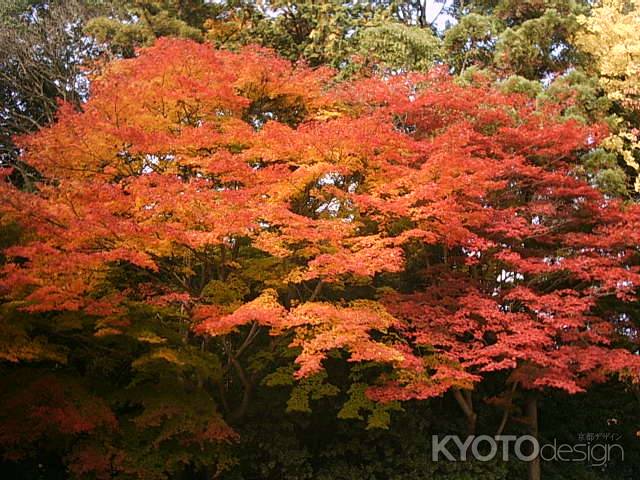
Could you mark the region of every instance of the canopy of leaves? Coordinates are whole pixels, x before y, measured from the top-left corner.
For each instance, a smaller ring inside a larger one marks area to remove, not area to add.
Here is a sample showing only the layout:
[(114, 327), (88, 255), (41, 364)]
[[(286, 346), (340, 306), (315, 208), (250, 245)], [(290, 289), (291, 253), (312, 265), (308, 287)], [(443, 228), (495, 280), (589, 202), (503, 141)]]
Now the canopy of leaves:
[[(594, 148), (603, 128), (564, 117), (561, 103), (533, 104), (528, 95), (505, 93), (479, 78), (471, 85), (458, 84), (444, 71), (356, 79), (335, 84), (332, 71), (293, 64), (255, 46), (234, 54), (187, 40), (161, 39), (132, 59), (113, 62), (92, 84), (93, 95), (80, 112), (64, 104), (56, 123), (18, 141), (25, 161), (43, 175), (35, 190), (19, 190), (10, 183), (3, 184), (2, 222), (20, 227), (20, 237), (7, 249), (1, 284), (11, 315), (29, 315), (36, 324), (14, 322), (22, 344), (5, 346), (4, 359), (76, 364), (78, 351), (48, 332), (46, 342), (38, 331), (83, 332), (77, 342), (107, 349), (131, 372), (123, 390), (112, 394), (102, 416), (117, 415), (106, 431), (83, 405), (90, 392), (77, 393), (78, 425), (42, 425), (68, 436), (91, 431), (90, 442), (74, 448), (71, 463), (77, 474), (109, 468), (124, 472), (173, 472), (187, 455), (193, 465), (226, 467), (225, 444), (237, 437), (227, 423), (245, 414), (257, 382), (274, 362), (295, 367), (288, 374), (299, 380), (288, 403), (290, 411), (309, 411), (309, 403), (339, 394), (324, 375), (333, 357), (357, 368), (339, 417), (358, 418), (366, 410), (371, 428), (386, 424), (395, 401), (443, 396), (447, 391), (472, 390), (498, 371), (525, 390), (580, 392), (614, 374), (635, 379), (640, 365), (637, 356), (618, 346), (630, 341), (630, 314), (640, 279), (639, 253), (640, 209), (607, 198), (574, 174), (579, 154)], [(285, 341), (278, 353), (255, 349), (270, 338)], [(94, 364), (116, 376), (117, 366)], [(252, 349), (254, 353), (243, 366), (239, 357)], [(97, 458), (96, 443), (109, 442)], [(194, 453), (206, 443), (207, 458)], [(228, 397), (237, 398), (238, 409), (231, 408)], [(200, 349), (187, 342), (200, 337)]]
[[(186, 1), (58, 2), (11, 1), (3, 11), (3, 132), (1, 229), (0, 318), (0, 449), (10, 478), (34, 478), (59, 472), (65, 478), (408, 478), (523, 478), (522, 464), (435, 464), (425, 460), (431, 431), (519, 429), (530, 420), (516, 417), (532, 397), (573, 419), (576, 410), (587, 412), (586, 427), (619, 428), (627, 439), (636, 439), (632, 393), (638, 391), (637, 341), (640, 209), (619, 199), (632, 195), (637, 176), (637, 115), (633, 55), (620, 54), (619, 45), (633, 52), (635, 3), (606, 2), (589, 13), (584, 3), (556, 1), (374, 2), (204, 2)], [(605, 467), (598, 478), (637, 477), (632, 463)], [(101, 69), (81, 70), (80, 63), (101, 54), (117, 59)], [(565, 466), (545, 472), (560, 478), (586, 478), (584, 471)], [(452, 21), (439, 31), (429, 23), (440, 6)]]

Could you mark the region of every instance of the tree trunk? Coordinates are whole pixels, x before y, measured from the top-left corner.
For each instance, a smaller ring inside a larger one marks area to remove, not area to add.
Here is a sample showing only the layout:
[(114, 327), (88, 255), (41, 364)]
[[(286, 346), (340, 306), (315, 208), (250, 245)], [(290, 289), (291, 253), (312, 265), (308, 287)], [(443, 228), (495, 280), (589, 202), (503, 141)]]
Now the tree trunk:
[(465, 390), (463, 393), (459, 388), (454, 388), (453, 391), (454, 397), (463, 411), (467, 420), (467, 431), (468, 435), (473, 435), (475, 434), (477, 419), (477, 415), (473, 409), (472, 395), (470, 390)]
[[(538, 427), (538, 417), (537, 400), (534, 396), (527, 400), (526, 407), (526, 412), (530, 427), (530, 434), (537, 440), (539, 436)], [(528, 463), (528, 480), (541, 480), (541, 469), (540, 458), (539, 455)]]

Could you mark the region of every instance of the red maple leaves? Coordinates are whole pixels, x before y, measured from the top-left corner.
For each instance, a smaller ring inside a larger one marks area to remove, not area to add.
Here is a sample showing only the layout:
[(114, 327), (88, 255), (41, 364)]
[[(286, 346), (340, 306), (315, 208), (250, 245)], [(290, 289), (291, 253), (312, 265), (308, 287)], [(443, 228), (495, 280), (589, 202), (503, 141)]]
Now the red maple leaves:
[[(489, 372), (510, 369), (525, 388), (557, 387), (573, 393), (613, 372), (638, 372), (638, 357), (615, 346), (620, 309), (611, 309), (605, 299), (633, 300), (640, 281), (638, 253), (640, 210), (604, 197), (572, 172), (578, 153), (593, 147), (602, 129), (560, 119), (556, 110), (534, 106), (529, 98), (502, 94), (487, 84), (461, 86), (445, 73), (362, 79), (333, 85), (331, 72), (294, 65), (256, 48), (233, 54), (182, 40), (162, 39), (132, 60), (114, 62), (94, 84), (92, 97), (80, 113), (63, 106), (57, 123), (21, 141), (25, 159), (45, 176), (36, 193), (21, 192), (4, 185), (3, 220), (21, 223), (29, 234), (24, 243), (5, 252), (12, 260), (3, 270), (2, 289), (8, 297), (23, 301), (25, 311), (82, 311), (122, 326), (130, 299), (143, 297), (150, 305), (178, 303), (190, 314), (197, 333), (217, 336), (254, 322), (275, 334), (292, 333), (300, 377), (318, 372), (328, 351), (344, 350), (352, 362), (375, 362), (392, 366), (369, 392), (376, 399), (427, 398), (457, 387), (468, 388)], [(204, 291), (213, 280), (224, 283), (231, 273), (240, 276), (264, 257), (273, 260), (265, 269), (280, 269), (277, 281), (257, 280), (232, 302), (216, 303)], [(114, 281), (113, 270), (122, 266), (145, 274), (147, 292)]]

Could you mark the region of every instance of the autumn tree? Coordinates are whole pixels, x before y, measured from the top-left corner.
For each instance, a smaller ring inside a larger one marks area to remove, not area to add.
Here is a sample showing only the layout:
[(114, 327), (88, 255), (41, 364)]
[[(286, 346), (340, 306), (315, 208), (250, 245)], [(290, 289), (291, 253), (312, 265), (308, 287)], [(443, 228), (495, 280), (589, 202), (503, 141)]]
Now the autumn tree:
[[(24, 160), (43, 176), (33, 192), (3, 184), (2, 224), (16, 231), (11, 246), (4, 250), (2, 356), (8, 362), (101, 372), (121, 387), (99, 402), (101, 384), (79, 385), (66, 378), (35, 373), (33, 383), (8, 376), (0, 441), (15, 459), (28, 454), (28, 445), (54, 433), (67, 439), (67, 461), (75, 475), (167, 476), (181, 471), (185, 463), (213, 474), (230, 467), (229, 447), (260, 385), (292, 385), (292, 406), (338, 393), (326, 372), (329, 361), (344, 364), (351, 384), (340, 415), (346, 419), (368, 412), (372, 426), (384, 424), (400, 401), (452, 395), (472, 431), (477, 420), (473, 392), (497, 371), (505, 373), (505, 389), (523, 392), (534, 415), (536, 396), (554, 390), (575, 393), (614, 376), (635, 381), (638, 371), (632, 311), (640, 278), (638, 255), (640, 210), (604, 196), (576, 175), (578, 156), (593, 149), (605, 134), (603, 125), (586, 125), (562, 116), (563, 105), (536, 104), (526, 95), (503, 93), (481, 77), (464, 86), (443, 72), (362, 78), (336, 84), (332, 70), (295, 65), (255, 46), (234, 54), (185, 40), (161, 39), (134, 59), (115, 61), (92, 84), (93, 95), (80, 112), (64, 104), (55, 124), (18, 140)], [(45, 390), (56, 415), (49, 414), (31, 397)], [(105, 351), (104, 358), (79, 352)]]
[[(444, 2), (440, 0), (346, 2), (332, 1), (260, 2), (229, 1), (203, 5), (197, 2), (119, 1), (113, 14), (91, 20), (85, 30), (92, 36), (109, 44), (114, 51), (131, 56), (135, 46), (150, 44), (158, 35), (172, 35), (207, 41), (220, 48), (236, 49), (251, 43), (258, 43), (273, 49), (291, 60), (303, 59), (313, 65), (332, 65), (346, 77), (362, 69), (413, 70), (427, 70), (435, 64), (444, 63), (463, 76), (469, 70), (483, 69), (496, 76), (496, 80), (546, 100), (546, 83), (556, 79), (555, 94), (562, 90), (563, 102), (572, 95), (578, 108), (569, 108), (572, 116), (583, 117), (580, 106), (603, 102), (606, 98), (598, 84), (598, 73), (590, 69), (591, 62), (575, 36), (590, 13), (589, 2), (487, 1)], [(610, 103), (608, 108), (599, 107), (598, 120), (608, 122), (616, 134), (605, 144), (607, 148), (582, 159), (581, 175), (606, 193), (624, 197), (634, 196), (636, 142), (632, 128), (627, 128)], [(587, 122), (593, 120), (593, 110), (585, 117)]]

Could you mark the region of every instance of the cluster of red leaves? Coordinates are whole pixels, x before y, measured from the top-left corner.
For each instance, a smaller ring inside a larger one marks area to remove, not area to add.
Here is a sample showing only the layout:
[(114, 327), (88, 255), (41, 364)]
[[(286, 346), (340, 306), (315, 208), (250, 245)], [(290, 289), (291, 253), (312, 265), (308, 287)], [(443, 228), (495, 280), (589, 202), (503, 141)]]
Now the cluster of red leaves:
[(18, 459), (23, 453), (21, 448), (23, 443), (37, 442), (52, 438), (58, 438), (92, 432), (99, 429), (111, 430), (116, 428), (117, 422), (111, 411), (104, 401), (91, 395), (78, 385), (69, 380), (64, 381), (49, 374), (26, 384), (20, 395), (1, 398), (2, 412), (2, 420), (0, 424), (0, 442), (9, 458)]
[[(378, 400), (424, 398), (481, 380), (483, 373), (510, 369), (525, 388), (557, 387), (573, 393), (613, 372), (638, 373), (639, 359), (627, 351), (614, 348), (616, 315), (600, 306), (602, 298), (634, 299), (640, 280), (638, 261), (640, 209), (607, 199), (572, 173), (577, 153), (594, 147), (602, 129), (561, 120), (551, 107), (539, 108), (527, 97), (503, 94), (485, 83), (461, 86), (443, 72), (331, 84), (332, 72), (293, 65), (256, 47), (232, 54), (186, 41), (163, 39), (134, 59), (116, 62), (94, 83), (92, 96), (81, 113), (63, 106), (57, 123), (21, 141), (26, 160), (47, 177), (34, 194), (3, 185), (2, 219), (20, 222), (32, 235), (28, 243), (5, 251), (15, 261), (6, 265), (0, 286), (7, 296), (25, 301), (29, 311), (77, 310), (119, 320), (131, 291), (117, 291), (96, 301), (113, 264), (127, 264), (145, 270), (155, 281), (149, 303), (189, 302), (199, 332), (220, 336), (254, 321), (275, 333), (295, 331), (293, 346), (300, 348), (298, 377), (318, 372), (329, 350), (347, 350), (351, 361), (382, 362), (395, 367), (370, 393)], [(320, 302), (314, 297), (285, 309), (276, 290), (267, 290), (230, 313), (202, 299), (202, 291), (177, 274), (176, 258), (204, 258), (213, 247), (235, 246), (240, 238), (267, 254), (298, 265), (282, 282), (292, 284), (311, 282), (381, 285), (383, 275), (403, 277), (411, 255), (421, 257), (411, 288), (372, 301)]]

